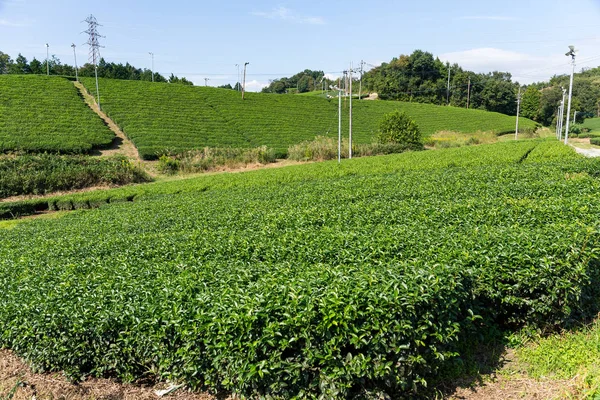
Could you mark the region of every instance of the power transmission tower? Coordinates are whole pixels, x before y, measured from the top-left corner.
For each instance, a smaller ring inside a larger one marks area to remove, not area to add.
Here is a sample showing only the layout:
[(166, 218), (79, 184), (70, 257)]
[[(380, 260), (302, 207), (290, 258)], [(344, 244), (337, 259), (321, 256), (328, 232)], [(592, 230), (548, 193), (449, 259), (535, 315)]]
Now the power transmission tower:
[(205, 82), (205, 87), (209, 86), (208, 85), (208, 80), (209, 82), (210, 78), (204, 78)]
[(241, 91), (240, 76), (240, 66), (239, 64), (235, 64), (235, 65), (237, 68), (237, 74), (236, 89), (237, 91)]
[(515, 140), (519, 139), (518, 138), (519, 118), (520, 109), (521, 97), (521, 88), (519, 84), (519, 90), (517, 98), (517, 108), (516, 123)]
[(90, 47), (89, 54), (89, 59), (93, 64), (95, 68), (96, 88), (97, 98), (97, 102), (99, 109), (101, 109), (99, 89), (98, 80), (98, 63), (100, 60), (100, 50), (103, 46), (99, 45), (99, 38), (104, 38), (104, 36), (100, 35), (97, 30), (98, 26), (101, 26), (93, 15), (90, 15), (85, 21), (88, 25), (88, 29), (84, 33), (88, 34), (89, 38), (87, 43)]

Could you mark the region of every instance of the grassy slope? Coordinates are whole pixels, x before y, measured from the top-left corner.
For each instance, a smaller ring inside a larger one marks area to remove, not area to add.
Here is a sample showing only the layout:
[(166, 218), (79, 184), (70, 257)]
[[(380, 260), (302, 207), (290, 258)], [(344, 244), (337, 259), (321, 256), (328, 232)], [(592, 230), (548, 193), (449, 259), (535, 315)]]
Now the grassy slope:
[(76, 153), (89, 151), (94, 146), (108, 145), (112, 142), (114, 135), (97, 115), (85, 105), (73, 84), (62, 77), (0, 75), (0, 151), (20, 150), (41, 152), (43, 151)]
[[(114, 80), (100, 80), (103, 108), (133, 141), (143, 156), (150, 157), (166, 150), (179, 151), (207, 146), (214, 147), (232, 146), (251, 147), (266, 145), (284, 153), (290, 145), (307, 140), (313, 140), (317, 135), (333, 137), (337, 135), (337, 99), (328, 100), (312, 96), (294, 96), (248, 93), (245, 101), (241, 100), (239, 93), (222, 89)], [(514, 128), (514, 117), (477, 110), (471, 110), (414, 103), (354, 101), (353, 136), (356, 143), (368, 143), (372, 141), (383, 115), (397, 109), (405, 111), (416, 120), (424, 134), (428, 135), (440, 130), (467, 132), (484, 131), (506, 132)], [(348, 102), (344, 100), (343, 121), (344, 136), (348, 129)], [(84, 78), (83, 82), (90, 91), (94, 91), (92, 80)], [(522, 127), (531, 127), (535, 125), (532, 121), (522, 119)]]
[(582, 125), (583, 127), (588, 128), (589, 128), (591, 133), (600, 133), (600, 118), (592, 118), (590, 119), (586, 119)]

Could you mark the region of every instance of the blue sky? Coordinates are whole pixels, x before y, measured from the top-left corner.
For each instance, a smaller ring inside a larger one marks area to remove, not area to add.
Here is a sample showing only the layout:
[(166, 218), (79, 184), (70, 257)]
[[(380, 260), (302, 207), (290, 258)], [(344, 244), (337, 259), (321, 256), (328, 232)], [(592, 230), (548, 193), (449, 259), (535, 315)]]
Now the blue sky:
[(426, 50), (446, 61), (457, 62), (464, 67), (480, 72), (496, 70), (509, 71), (521, 83), (544, 80), (555, 74), (568, 72), (567, 46), (573, 44), (579, 49), (577, 69), (600, 66), (600, 0), (557, 1), (553, 0), (457, 1), (336, 1), (272, 1), (268, 0), (248, 1), (231, 0), (211, 1), (80, 1), (0, 0), (0, 50), (14, 57), (20, 52), (28, 58), (46, 59), (45, 42), (50, 44), (50, 53), (73, 65), (72, 43), (76, 44), (79, 64), (87, 58), (86, 36), (80, 33), (87, 28), (82, 21), (92, 13), (102, 25), (100, 32), (107, 37), (100, 42), (106, 47), (101, 52), (107, 61), (129, 62), (138, 67), (151, 67), (150, 51), (155, 53), (155, 69), (164, 75), (172, 73), (192, 79), (196, 84), (204, 84), (205, 77), (212, 86), (237, 82), (237, 64), (249, 62), (247, 82), (250, 90), (258, 90), (272, 79), (293, 74), (306, 68), (322, 70), (335, 77), (353, 61), (356, 66), (362, 59), (373, 66), (418, 49)]

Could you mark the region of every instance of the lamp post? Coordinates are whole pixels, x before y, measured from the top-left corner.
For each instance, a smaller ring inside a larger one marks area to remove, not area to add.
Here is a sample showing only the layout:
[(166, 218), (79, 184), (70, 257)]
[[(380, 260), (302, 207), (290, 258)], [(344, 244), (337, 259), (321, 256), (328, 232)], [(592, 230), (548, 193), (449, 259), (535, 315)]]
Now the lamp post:
[(571, 57), (572, 71), (571, 70), (570, 82), (569, 93), (567, 113), (567, 121), (565, 135), (564, 144), (568, 144), (568, 138), (570, 126), (570, 115), (572, 96), (575, 65), (576, 50), (573, 45), (569, 46), (569, 51), (565, 55)]
[(75, 64), (75, 67), (76, 81), (78, 81), (78, 70), (76, 54), (76, 45), (74, 43), (70, 46), (73, 48)]
[(149, 55), (151, 55), (152, 63), (152, 82), (154, 82), (154, 54), (153, 52), (149, 52)]
[(47, 66), (47, 74), (49, 77), (49, 44), (47, 43), (46, 42), (47, 54), (46, 62)]
[(246, 73), (247, 65), (251, 64), (249, 62), (245, 62), (244, 67), (243, 77), (242, 94), (242, 100), (244, 100), (245, 94), (245, 89), (246, 77)]
[(342, 107), (342, 93), (343, 89), (342, 89), (337, 86), (330, 86), (330, 89), (338, 91), (338, 163), (342, 162), (341, 161), (341, 140), (342, 120), (342, 113), (341, 115)]

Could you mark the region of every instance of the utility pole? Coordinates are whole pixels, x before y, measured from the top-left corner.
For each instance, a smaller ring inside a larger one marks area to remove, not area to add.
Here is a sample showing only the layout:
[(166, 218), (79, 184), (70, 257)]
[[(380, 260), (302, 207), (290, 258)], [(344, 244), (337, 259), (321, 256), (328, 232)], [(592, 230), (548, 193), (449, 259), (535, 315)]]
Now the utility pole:
[(519, 118), (520, 109), (521, 97), (521, 88), (519, 84), (519, 90), (517, 98), (517, 110), (516, 123), (515, 140), (519, 139), (518, 138)]
[(572, 96), (575, 65), (575, 61), (576, 53), (574, 46), (569, 46), (570, 51), (565, 54), (567, 56), (571, 56), (572, 60), (572, 69), (570, 79), (570, 83), (568, 103), (567, 114), (567, 121), (565, 134), (564, 145), (568, 144), (568, 138), (570, 126), (570, 115)]
[(244, 65), (243, 79), (242, 92), (242, 100), (244, 100), (245, 96), (245, 91), (246, 73), (247, 65), (249, 65), (249, 62), (246, 62)]
[(47, 54), (46, 62), (47, 66), (47, 76), (51, 75), (49, 73), (49, 44), (47, 43), (46, 42)]
[(468, 86), (467, 103), (467, 109), (469, 109), (470, 103), (470, 96), (471, 84), (471, 80), (469, 76), (468, 82)]
[(74, 43), (70, 46), (73, 48), (75, 64), (75, 67), (76, 81), (78, 81), (78, 70), (76, 54), (76, 45)]
[(93, 64), (95, 68), (96, 89), (97, 99), (97, 103), (100, 110), (101, 110), (100, 96), (99, 92), (98, 75), (98, 63), (100, 60), (100, 48), (104, 46), (99, 45), (99, 38), (104, 38), (104, 36), (100, 35), (97, 30), (97, 26), (101, 26), (93, 15), (90, 15), (84, 22), (88, 23), (88, 29), (84, 33), (89, 34), (89, 39), (87, 43), (90, 47), (90, 55), (89, 57)]
[(362, 83), (363, 79), (364, 67), (365, 62), (362, 60), (361, 59), (360, 68), (360, 76), (359, 95), (359, 100), (362, 100)]
[(352, 63), (350, 64), (349, 75), (350, 90), (349, 111), (349, 159), (352, 159), (352, 99), (353, 95), (352, 90), (352, 75), (353, 71), (352, 67), (353, 67)]
[(149, 55), (151, 55), (152, 61), (152, 82), (154, 82), (154, 54), (153, 52), (149, 52)]
[(205, 82), (205, 87), (209, 86), (207, 84), (207, 82), (211, 79), (207, 78), (204, 78)]
[(341, 163), (341, 146), (342, 138), (341, 134), (342, 130), (342, 93), (343, 89), (342, 89), (338, 86), (330, 86), (330, 89), (339, 91), (338, 92), (338, 163)]
[(450, 76), (451, 72), (450, 63), (447, 64), (448, 68), (448, 72), (447, 89), (447, 106), (449, 106), (449, 102), (450, 88)]

